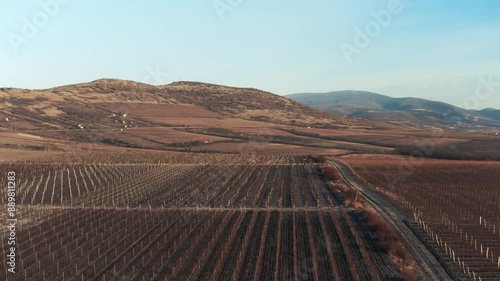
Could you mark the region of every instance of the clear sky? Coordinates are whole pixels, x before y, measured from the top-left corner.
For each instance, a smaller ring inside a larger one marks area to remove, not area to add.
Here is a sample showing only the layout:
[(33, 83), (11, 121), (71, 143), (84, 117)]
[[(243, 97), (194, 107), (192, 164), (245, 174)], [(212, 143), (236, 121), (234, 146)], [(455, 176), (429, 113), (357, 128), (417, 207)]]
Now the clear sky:
[(282, 95), (303, 92), (324, 92), (347, 89), (372, 91), (396, 97), (412, 96), (433, 99), (471, 108), (500, 107), (500, 0), (372, 0), (318, 0), (312, 1), (286, 0), (196, 0), (192, 1), (168, 0), (135, 1), (127, 0), (44, 0), (4, 1), (0, 13), (0, 87), (43, 88), (107, 78), (120, 78), (163, 85), (178, 80), (199, 81), (233, 86), (254, 87)]

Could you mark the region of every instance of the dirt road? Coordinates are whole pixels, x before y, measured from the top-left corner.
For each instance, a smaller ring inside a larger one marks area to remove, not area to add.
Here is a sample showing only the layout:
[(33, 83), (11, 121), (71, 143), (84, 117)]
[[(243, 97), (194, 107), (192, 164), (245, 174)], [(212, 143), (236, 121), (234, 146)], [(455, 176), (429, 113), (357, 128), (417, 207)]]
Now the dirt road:
[(403, 222), (414, 220), (411, 213), (401, 208), (399, 205), (380, 193), (368, 187), (357, 177), (349, 166), (339, 161), (328, 161), (331, 166), (338, 169), (345, 182), (353, 188), (359, 191), (360, 196), (364, 198), (376, 211), (400, 233), (403, 238), (407, 248), (419, 265), (423, 275), (421, 280), (454, 280), (441, 265), (435, 257), (415, 235), (414, 232)]

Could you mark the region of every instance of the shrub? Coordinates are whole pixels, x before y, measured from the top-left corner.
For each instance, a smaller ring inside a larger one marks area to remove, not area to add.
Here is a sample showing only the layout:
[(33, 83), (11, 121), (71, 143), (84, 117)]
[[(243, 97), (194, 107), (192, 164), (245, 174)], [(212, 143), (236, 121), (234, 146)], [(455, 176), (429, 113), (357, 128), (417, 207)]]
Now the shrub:
[(393, 260), (400, 269), (402, 275), (405, 280), (415, 280), (412, 276), (416, 276), (415, 269), (415, 263), (396, 231), (376, 213), (365, 209), (361, 212), (368, 224), (375, 232), (382, 248)]
[(342, 178), (338, 170), (329, 166), (326, 166), (326, 164), (323, 168), (323, 176), (327, 179), (331, 181), (337, 182), (341, 182), (342, 180)]
[(311, 159), (316, 163), (326, 163), (327, 159), (327, 157), (323, 155), (310, 155), (309, 158)]

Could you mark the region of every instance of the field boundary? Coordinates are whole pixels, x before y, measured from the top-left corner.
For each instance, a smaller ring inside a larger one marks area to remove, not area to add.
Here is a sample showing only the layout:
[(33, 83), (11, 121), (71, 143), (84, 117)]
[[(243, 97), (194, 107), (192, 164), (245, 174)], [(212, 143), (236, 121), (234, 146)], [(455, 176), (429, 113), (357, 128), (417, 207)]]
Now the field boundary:
[(405, 245), (415, 259), (425, 277), (431, 280), (453, 280), (452, 278), (435, 257), (427, 248), (404, 223), (410, 216), (405, 212), (395, 203), (389, 200), (377, 192), (365, 187), (355, 175), (348, 165), (338, 161), (328, 161), (328, 164), (339, 170), (341, 176), (349, 187), (359, 192), (360, 196), (366, 200), (382, 218), (392, 225), (403, 238)]

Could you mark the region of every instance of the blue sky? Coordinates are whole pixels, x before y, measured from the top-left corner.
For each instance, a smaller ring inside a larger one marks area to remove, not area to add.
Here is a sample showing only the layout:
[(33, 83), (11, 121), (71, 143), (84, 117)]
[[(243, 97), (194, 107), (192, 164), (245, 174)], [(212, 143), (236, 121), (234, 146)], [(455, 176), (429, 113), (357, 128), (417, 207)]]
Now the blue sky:
[[(445, 0), (441, 1), (421, 0), (346, 0), (286, 1), (242, 0), (152, 1), (38, 0), (34, 1), (3, 1), (0, 16), (0, 87), (43, 88), (107, 78), (120, 78), (163, 85), (178, 80), (199, 81), (226, 85), (258, 88), (282, 95), (303, 92), (324, 92), (348, 89), (372, 91), (396, 97), (413, 96), (448, 102), (459, 106), (471, 108), (500, 107), (500, 0)], [(369, 42), (360, 39), (363, 35)]]

